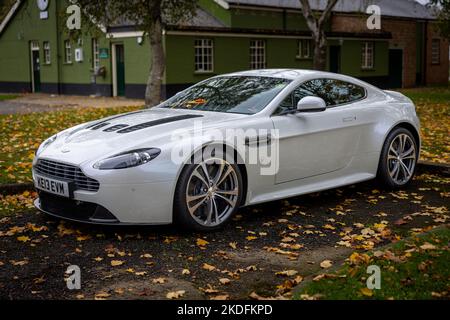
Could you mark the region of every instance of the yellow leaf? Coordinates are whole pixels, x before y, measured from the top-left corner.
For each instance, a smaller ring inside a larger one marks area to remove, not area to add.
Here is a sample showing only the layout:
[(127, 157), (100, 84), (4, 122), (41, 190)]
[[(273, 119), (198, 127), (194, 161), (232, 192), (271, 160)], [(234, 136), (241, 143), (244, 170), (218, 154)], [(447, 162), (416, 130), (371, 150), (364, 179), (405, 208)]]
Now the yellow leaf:
[(219, 282), (224, 285), (228, 284), (232, 281), (230, 279), (226, 278), (223, 278), (219, 279)]
[(373, 291), (367, 288), (364, 288), (360, 289), (360, 291), (364, 296), (371, 297), (373, 296)]
[(100, 262), (104, 259), (100, 257), (97, 257), (93, 259), (97, 262)]
[(26, 236), (19, 236), (21, 237), (17, 237), (17, 240), (21, 242), (25, 242), (23, 243), (30, 241), (30, 238)]
[(185, 292), (184, 290), (180, 290), (178, 291), (170, 292), (166, 294), (167, 299), (178, 299), (184, 296)]
[(182, 275), (190, 275), (190, 273), (191, 273), (189, 269), (183, 269), (182, 271)]
[(216, 270), (216, 267), (213, 266), (206, 263), (204, 263), (202, 267), (204, 269), (208, 271), (212, 271)]
[(198, 238), (196, 242), (197, 246), (204, 247), (208, 244), (209, 244), (209, 242), (203, 239)]
[(160, 278), (156, 278), (152, 280), (153, 283), (158, 284), (164, 284), (167, 280), (165, 278), (161, 277)]
[(229, 295), (220, 295), (212, 297), (211, 296), (210, 300), (217, 300), (222, 301), (227, 300), (229, 299)]
[(421, 246), (420, 247), (421, 249), (426, 250), (434, 250), (436, 249), (436, 245), (435, 247), (434, 245), (427, 242)]
[(325, 261), (321, 262), (320, 266), (322, 267), (320, 268), (327, 269), (329, 268), (332, 267), (333, 263), (332, 265), (332, 261), (328, 260), (323, 260)]
[(89, 235), (88, 235), (84, 235), (86, 236), (79, 236), (75, 239), (77, 239), (77, 241), (82, 242), (80, 241), (85, 241), (91, 238), (90, 237)]
[(95, 300), (104, 300), (109, 297), (110, 297), (110, 294), (102, 292), (101, 293), (97, 293), (95, 296)]
[(258, 239), (257, 237), (253, 236), (248, 236), (245, 238), (249, 241), (252, 241)]
[(232, 249), (237, 249), (237, 243), (235, 242), (230, 242), (229, 245)]
[(112, 260), (111, 262), (111, 266), (116, 267), (116, 266), (120, 266), (124, 264), (124, 261), (118, 260)]

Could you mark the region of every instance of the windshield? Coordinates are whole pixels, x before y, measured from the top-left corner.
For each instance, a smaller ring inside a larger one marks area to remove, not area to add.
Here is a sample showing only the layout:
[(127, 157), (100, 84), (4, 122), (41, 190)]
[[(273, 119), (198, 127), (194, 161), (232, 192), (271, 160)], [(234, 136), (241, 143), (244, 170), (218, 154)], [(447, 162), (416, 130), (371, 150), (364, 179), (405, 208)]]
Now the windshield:
[(220, 77), (207, 80), (197, 85), (179, 93), (161, 105), (162, 108), (186, 109), (190, 110), (211, 111), (228, 113), (253, 114), (260, 112), (290, 83), (290, 80), (284, 79), (263, 77), (231, 76), (229, 77)]

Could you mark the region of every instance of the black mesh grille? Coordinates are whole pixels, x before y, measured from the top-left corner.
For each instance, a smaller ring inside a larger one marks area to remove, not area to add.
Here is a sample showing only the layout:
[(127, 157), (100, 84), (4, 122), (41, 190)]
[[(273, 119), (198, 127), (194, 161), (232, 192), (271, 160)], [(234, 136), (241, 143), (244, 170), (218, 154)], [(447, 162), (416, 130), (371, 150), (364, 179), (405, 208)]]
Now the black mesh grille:
[(75, 186), (75, 190), (82, 190), (96, 192), (98, 191), (100, 186), (99, 182), (93, 179), (86, 176), (78, 167), (48, 160), (40, 159), (35, 166), (34, 169), (36, 173), (52, 178), (57, 179), (55, 180), (61, 179), (64, 181), (73, 182)]

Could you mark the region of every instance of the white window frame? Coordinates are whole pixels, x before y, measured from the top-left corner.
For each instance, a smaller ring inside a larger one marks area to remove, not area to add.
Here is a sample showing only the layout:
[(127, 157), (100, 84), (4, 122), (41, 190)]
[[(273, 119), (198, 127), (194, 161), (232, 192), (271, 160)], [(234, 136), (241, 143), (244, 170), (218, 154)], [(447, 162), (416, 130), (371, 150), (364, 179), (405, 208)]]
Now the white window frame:
[(214, 72), (214, 43), (213, 39), (201, 38), (203, 39), (194, 39), (194, 46), (195, 56), (194, 67), (195, 73), (210, 73)]
[(65, 40), (64, 43), (64, 62), (67, 64), (72, 64), (72, 46), (70, 40)]
[(432, 39), (431, 58), (431, 63), (434, 65), (439, 65), (441, 62), (441, 43), (440, 39), (436, 38)]
[(43, 44), (43, 48), (44, 62), (46, 65), (50, 65), (51, 63), (51, 49), (50, 42), (48, 41), (44, 41)]
[(100, 66), (100, 58), (99, 43), (97, 38), (92, 38), (92, 67), (94, 71), (95, 71), (99, 70)]
[(260, 69), (264, 69), (267, 67), (266, 64), (266, 41), (262, 39), (256, 39), (250, 41), (250, 69), (255, 70)]
[[(297, 54), (296, 58), (299, 59), (311, 59), (312, 57), (312, 49), (311, 51), (312, 45), (312, 41), (309, 39), (300, 39), (299, 41), (298, 39)], [(306, 50), (306, 55), (305, 53)]]
[(366, 41), (368, 42), (363, 42), (362, 47), (362, 61), (361, 68), (365, 70), (369, 70), (374, 69), (374, 59), (375, 47), (374, 42)]

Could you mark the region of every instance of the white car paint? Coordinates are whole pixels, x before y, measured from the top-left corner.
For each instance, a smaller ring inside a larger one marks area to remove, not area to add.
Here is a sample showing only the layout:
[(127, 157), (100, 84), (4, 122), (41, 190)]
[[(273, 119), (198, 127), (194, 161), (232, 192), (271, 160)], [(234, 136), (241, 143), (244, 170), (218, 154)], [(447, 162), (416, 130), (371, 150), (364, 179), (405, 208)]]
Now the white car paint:
[[(157, 107), (117, 118), (113, 117), (108, 120), (109, 126), (120, 124), (136, 125), (145, 122), (181, 115), (200, 115), (205, 130), (213, 128), (222, 131), (235, 128), (280, 129), (280, 170), (276, 176), (262, 176), (258, 166), (247, 164), (247, 191), (244, 205), (251, 205), (342, 186), (371, 179), (376, 177), (381, 150), (388, 133), (400, 123), (406, 123), (419, 132), (419, 121), (412, 101), (398, 93), (383, 91), (356, 79), (341, 75), (314, 71), (281, 70), (259, 70), (236, 73), (227, 76), (262, 76), (289, 79), (291, 83), (258, 114), (248, 115), (189, 110), (164, 109)], [(98, 181), (101, 186), (97, 192), (75, 190), (73, 196), (75, 200), (101, 205), (112, 213), (121, 224), (170, 224), (173, 220), (173, 200), (178, 177), (184, 165), (171, 162), (171, 149), (183, 141), (172, 142), (170, 138), (174, 129), (192, 131), (195, 118), (158, 125), (124, 135), (87, 128), (99, 121), (83, 124), (60, 133), (55, 140), (37, 155), (34, 164), (40, 159), (44, 159), (72, 165), (79, 167), (85, 175)], [(319, 78), (328, 78), (346, 81), (364, 87), (367, 92), (366, 98), (357, 102), (332, 108), (320, 113), (307, 113), (273, 116), (280, 103), (303, 82)], [(141, 166), (120, 170), (99, 170), (92, 167), (99, 161), (122, 152), (149, 147), (161, 148), (161, 154), (153, 160)], [(203, 135), (194, 142), (197, 148), (216, 142), (207, 135)], [(35, 204), (40, 208), (39, 199)]]

